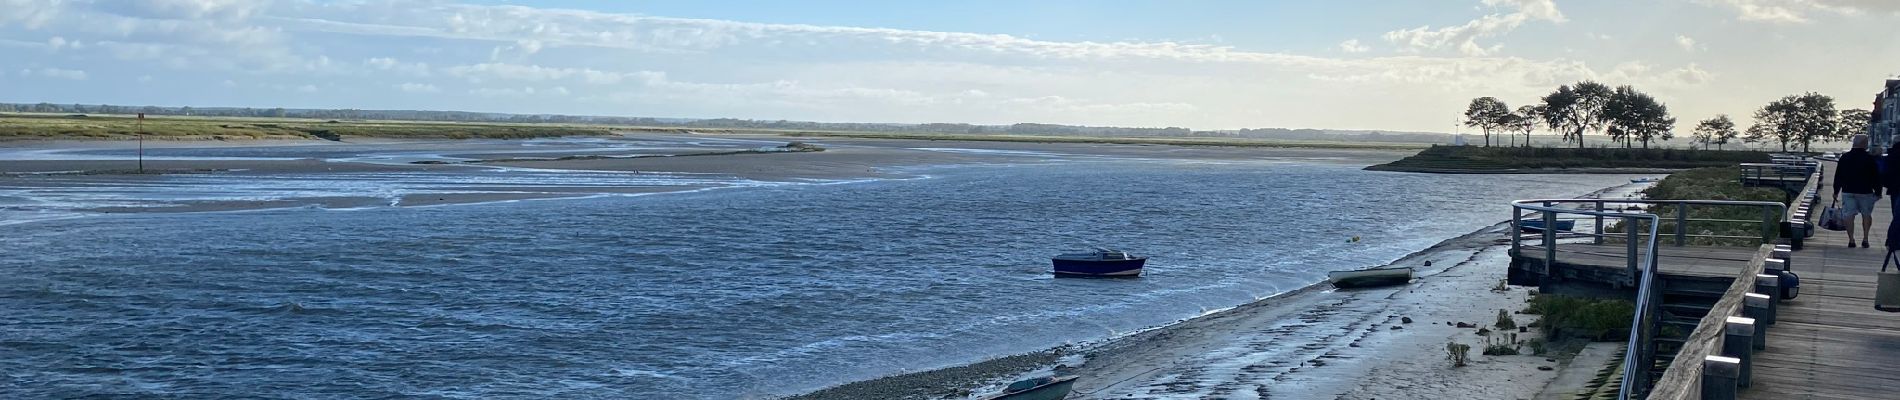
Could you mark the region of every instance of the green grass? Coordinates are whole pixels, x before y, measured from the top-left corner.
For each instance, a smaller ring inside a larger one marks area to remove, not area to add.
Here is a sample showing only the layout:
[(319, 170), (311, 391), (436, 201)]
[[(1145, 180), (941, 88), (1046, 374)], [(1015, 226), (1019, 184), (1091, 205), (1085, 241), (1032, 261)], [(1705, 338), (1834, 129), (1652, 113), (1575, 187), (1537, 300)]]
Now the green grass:
[(1626, 339), (1634, 310), (1634, 303), (1619, 299), (1601, 299), (1551, 294), (1539, 294), (1531, 299), (1531, 304), (1523, 313), (1542, 316), (1533, 326), (1543, 331), (1546, 338), (1574, 337), (1598, 341), (1614, 341)]
[(764, 133), (795, 137), (826, 137), (880, 139), (959, 141), (1018, 142), (1037, 143), (1073, 143), (1196, 146), (1301, 148), (1388, 149), (1403, 150), (1426, 148), (1425, 144), (1401, 143), (1308, 141), (1212, 137), (1126, 137), (1078, 136), (1003, 135), (849, 132), (827, 131), (797, 131), (745, 130), (731, 133)]
[[(335, 139), (352, 137), (465, 139), (474, 138), (527, 138), (596, 135), (608, 134), (608, 127), (543, 124), (510, 124), (370, 121), (342, 121), (276, 118), (245, 118), (223, 117), (210, 118), (165, 116), (147, 118), (142, 125), (147, 139), (164, 140), (319, 139)], [(0, 140), (15, 139), (68, 139), (123, 140), (133, 139), (141, 129), (136, 117), (123, 115), (86, 115), (22, 114), (0, 114)]]
[(1518, 147), (1438, 146), (1434, 145), (1413, 156), (1390, 163), (1368, 167), (1368, 170), (1423, 172), (1478, 172), (1493, 171), (1502, 172), (1543, 169), (1614, 168), (1682, 169), (1720, 166), (1731, 166), (1742, 163), (1771, 161), (1767, 153), (1751, 151), (1721, 151), (1674, 149), (1592, 148)]
[[(1787, 194), (1779, 189), (1741, 186), (1738, 166), (1722, 167), (1693, 169), (1674, 173), (1643, 192), (1645, 198), (1653, 200), (1720, 200), (1782, 202)], [(1688, 219), (1729, 220), (1725, 221), (1689, 221), (1687, 226), (1689, 234), (1704, 235), (1737, 236), (1742, 238), (1689, 237), (1687, 245), (1755, 246), (1761, 244), (1763, 209), (1755, 207), (1699, 206), (1684, 206)], [(1673, 233), (1678, 231), (1676, 224), (1677, 207), (1672, 205), (1655, 205), (1647, 211), (1661, 217), (1660, 231), (1665, 244), (1673, 244)], [(1605, 232), (1625, 232), (1619, 224), (1608, 228)], [(1605, 240), (1611, 243), (1622, 243), (1616, 236)], [(1772, 216), (1778, 221), (1781, 215), (1777, 213)]]

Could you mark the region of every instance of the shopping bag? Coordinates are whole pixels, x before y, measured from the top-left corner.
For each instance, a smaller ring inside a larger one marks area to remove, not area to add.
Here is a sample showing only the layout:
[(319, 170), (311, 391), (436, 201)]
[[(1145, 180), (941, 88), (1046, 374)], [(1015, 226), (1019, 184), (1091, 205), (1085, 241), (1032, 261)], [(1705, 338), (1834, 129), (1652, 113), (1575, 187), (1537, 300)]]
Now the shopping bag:
[(1824, 209), (1821, 215), (1820, 222), (1820, 228), (1833, 231), (1844, 231), (1848, 229), (1848, 224), (1844, 221), (1843, 214), (1837, 204), (1832, 204)]
[[(1896, 249), (1889, 249), (1877, 278), (1877, 286), (1874, 300), (1876, 310), (1888, 312), (1900, 312), (1900, 265), (1896, 262)], [(1887, 270), (1889, 265), (1896, 265), (1895, 270), (1891, 271)]]

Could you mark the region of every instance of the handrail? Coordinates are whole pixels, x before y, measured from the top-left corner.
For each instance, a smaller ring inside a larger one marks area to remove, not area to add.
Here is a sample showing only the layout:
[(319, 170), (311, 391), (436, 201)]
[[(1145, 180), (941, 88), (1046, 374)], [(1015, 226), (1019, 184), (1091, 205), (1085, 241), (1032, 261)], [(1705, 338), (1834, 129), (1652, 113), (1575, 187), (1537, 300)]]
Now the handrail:
[(1741, 315), (1744, 296), (1755, 288), (1757, 277), (1764, 272), (1767, 261), (1773, 254), (1773, 245), (1761, 245), (1747, 265), (1740, 271), (1722, 296), (1698, 322), (1695, 328), (1686, 336), (1682, 347), (1675, 358), (1656, 382), (1649, 398), (1656, 400), (1685, 400), (1699, 398), (1698, 394), (1703, 376), (1703, 361), (1705, 356), (1723, 355), (1720, 348), (1723, 324), (1728, 317)]
[[(1544, 231), (1547, 238), (1554, 236), (1554, 224), (1549, 222), (1559, 213), (1589, 215), (1599, 217), (1620, 218), (1630, 221), (1645, 219), (1649, 221), (1649, 231), (1647, 235), (1647, 255), (1641, 262), (1641, 268), (1644, 272), (1644, 277), (1640, 280), (1636, 305), (1638, 312), (1634, 312), (1629, 341), (1625, 352), (1624, 383), (1619, 390), (1619, 399), (1629, 399), (1640, 360), (1636, 355), (1645, 354), (1637, 347), (1648, 342), (1641, 337), (1648, 331), (1647, 324), (1650, 293), (1655, 272), (1659, 241), (1658, 232), (1660, 216), (1653, 214), (1634, 214), (1622, 212), (1608, 212), (1601, 210), (1578, 210), (1526, 204), (1528, 202), (1543, 204), (1552, 204), (1568, 200), (1534, 200), (1512, 202), (1513, 210), (1529, 210), (1543, 212), (1546, 222)], [(1521, 229), (1520, 218), (1513, 218), (1512, 225), (1514, 238), (1517, 230)], [(1554, 252), (1554, 243), (1544, 243)], [(1635, 228), (1628, 231), (1634, 236)], [(1630, 254), (1631, 258), (1635, 258), (1637, 254)], [(1513, 239), (1514, 246), (1517, 239)]]
[[(1654, 302), (1660, 235), (1661, 216), (1649, 213), (1601, 210), (1601, 204), (1608, 203), (1677, 205), (1677, 243), (1681, 246), (1687, 236), (1683, 226), (1689, 220), (1686, 216), (1686, 207), (1692, 205), (1764, 207), (1763, 245), (1773, 240), (1774, 224), (1778, 224), (1787, 213), (1787, 204), (1775, 202), (1722, 200), (1633, 200), (1573, 199), (1533, 199), (1513, 201), (1512, 236), (1513, 255), (1521, 248), (1523, 211), (1533, 211), (1543, 214), (1542, 245), (1546, 253), (1546, 265), (1554, 265), (1556, 249), (1556, 223), (1558, 213), (1591, 216), (1597, 220), (1596, 237), (1601, 240), (1602, 218), (1619, 218), (1630, 222), (1648, 220), (1646, 254), (1638, 253), (1636, 241), (1638, 226), (1625, 231), (1629, 235), (1628, 250), (1632, 269), (1641, 274), (1637, 281), (1637, 296), (1629, 340), (1626, 347), (1623, 383), (1619, 389), (1619, 399), (1628, 399), (1643, 386), (1647, 386), (1646, 369), (1642, 363), (1652, 362), (1648, 349), (1650, 328), (1654, 323)], [(1555, 207), (1559, 204), (1594, 204), (1596, 209), (1586, 210)]]

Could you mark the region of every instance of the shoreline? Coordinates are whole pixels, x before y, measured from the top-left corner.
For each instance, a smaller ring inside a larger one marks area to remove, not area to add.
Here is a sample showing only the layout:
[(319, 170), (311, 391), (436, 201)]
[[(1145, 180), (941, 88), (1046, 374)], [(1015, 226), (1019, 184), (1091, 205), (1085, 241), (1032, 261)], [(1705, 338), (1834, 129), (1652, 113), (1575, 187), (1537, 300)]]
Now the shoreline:
[(1375, 165), (1364, 170), (1370, 171), (1436, 174), (1667, 174), (1688, 170), (1684, 168), (1617, 168), (1611, 167), (1597, 168), (1593, 167), (1581, 168), (1539, 168), (1517, 169), (1456, 169), (1387, 167)]
[[(944, 367), (840, 384), (778, 398), (788, 400), (841, 399), (958, 399), (997, 392), (1012, 380), (1052, 373), (1081, 375), (1071, 399), (1171, 396), (1269, 398), (1264, 387), (1257, 393), (1169, 376), (1211, 368), (1198, 362), (1221, 362), (1222, 357), (1252, 358), (1265, 354), (1264, 359), (1236, 370), (1259, 375), (1260, 383), (1301, 382), (1307, 391), (1291, 397), (1399, 398), (1428, 392), (1486, 398), (1533, 398), (1567, 372), (1569, 361), (1541, 356), (1471, 356), (1483, 367), (1443, 368), (1445, 336), (1481, 349), (1484, 338), (1470, 335), (1475, 329), (1458, 328), (1454, 321), (1488, 326), (1497, 309), (1521, 309), (1529, 290), (1514, 287), (1498, 292), (1488, 285), (1503, 280), (1502, 271), (1491, 277), (1467, 273), (1500, 256), (1501, 240), (1494, 238), (1510, 228), (1507, 220), (1447, 239), (1377, 267), (1412, 266), (1418, 269), (1413, 283), (1389, 288), (1335, 289), (1325, 280), (1239, 305), (1118, 336)], [(1492, 294), (1495, 298), (1479, 301), (1467, 296), (1452, 296), (1483, 304), (1474, 315), (1470, 304), (1435, 308), (1400, 303), (1400, 297), (1438, 297), (1420, 293), (1423, 286), (1447, 286), (1450, 294)], [(1254, 341), (1264, 328), (1274, 338), (1253, 345), (1254, 354), (1213, 355), (1237, 348), (1235, 341)], [(1464, 380), (1485, 382), (1482, 387), (1447, 386), (1434, 380)], [(1631, 186), (1619, 185), (1594, 190), (1584, 197), (1594, 197)], [(1495, 383), (1533, 377), (1542, 379), (1514, 386)], [(1461, 372), (1491, 373), (1483, 378), (1454, 377)], [(1384, 364), (1402, 364), (1408, 371), (1389, 371)], [(1360, 318), (1332, 318), (1349, 310)], [(1407, 358), (1409, 363), (1390, 362), (1382, 357)], [(1387, 382), (1395, 385), (1382, 388), (1365, 382)], [(1314, 331), (1335, 331), (1317, 336), (1302, 335)], [(1413, 385), (1435, 386), (1429, 392)], [(1581, 365), (1592, 372), (1602, 366)], [(1508, 386), (1516, 393), (1496, 392)], [(1535, 331), (1518, 339), (1532, 340)], [(1277, 341), (1296, 342), (1278, 346)]]

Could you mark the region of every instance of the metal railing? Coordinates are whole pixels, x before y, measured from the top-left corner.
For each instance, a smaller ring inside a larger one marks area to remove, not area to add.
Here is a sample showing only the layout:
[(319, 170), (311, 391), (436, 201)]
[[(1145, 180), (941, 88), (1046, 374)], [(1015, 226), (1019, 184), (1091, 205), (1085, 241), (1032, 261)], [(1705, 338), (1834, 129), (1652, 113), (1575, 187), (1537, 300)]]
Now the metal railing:
[[(1621, 219), (1628, 263), (1637, 293), (1629, 340), (1626, 349), (1623, 382), (1619, 392), (1619, 399), (1629, 399), (1632, 393), (1641, 393), (1647, 389), (1649, 371), (1653, 366), (1653, 337), (1656, 333), (1656, 281), (1658, 253), (1664, 217), (1656, 214), (1629, 210), (1603, 210), (1608, 205), (1646, 204), (1652, 210), (1659, 206), (1673, 206), (1674, 236), (1676, 246), (1686, 245), (1690, 237), (1737, 239), (1758, 238), (1762, 244), (1772, 243), (1786, 212), (1786, 204), (1774, 202), (1705, 200), (1615, 200), (1593, 199), (1537, 199), (1513, 201), (1511, 254), (1518, 256), (1523, 250), (1525, 216), (1527, 211), (1539, 215), (1542, 224), (1537, 235), (1541, 236), (1539, 247), (1544, 251), (1546, 273), (1556, 263), (1559, 238), (1559, 220), (1579, 221), (1583, 218), (1594, 219), (1592, 233), (1570, 233), (1570, 238), (1591, 237), (1593, 244), (1601, 244), (1606, 236), (1604, 219)], [(1760, 221), (1688, 218), (1689, 206), (1742, 207), (1761, 207), (1763, 217)], [(1689, 222), (1760, 223), (1763, 228), (1759, 237), (1710, 234), (1689, 234), (1687, 228)], [(1648, 221), (1647, 233), (1638, 235), (1643, 221)], [(1582, 216), (1560, 219), (1560, 215)], [(1568, 209), (1558, 205), (1572, 205)], [(1639, 251), (1639, 240), (1644, 247)], [(1580, 204), (1590, 208), (1577, 208)]]
[(1820, 164), (1809, 161), (1800, 161), (1796, 162), (1758, 163), (1741, 163), (1739, 180), (1744, 186), (1783, 185), (1791, 183), (1800, 183), (1805, 184), (1805, 180), (1811, 175), (1820, 171)]
[[(1524, 247), (1525, 230), (1522, 224), (1528, 211), (1539, 211), (1539, 207), (1564, 210), (1560, 213), (1542, 212), (1543, 226), (1556, 228), (1561, 221), (1592, 221), (1590, 232), (1570, 232), (1558, 234), (1559, 229), (1539, 229), (1540, 242), (1533, 246), (1545, 250), (1545, 263), (1555, 263), (1560, 238), (1590, 237), (1592, 244), (1602, 244), (1613, 232), (1606, 232), (1605, 219), (1628, 214), (1660, 213), (1658, 224), (1659, 233), (1671, 237), (1675, 246), (1689, 245), (1692, 238), (1704, 238), (1713, 240), (1758, 240), (1758, 244), (1770, 243), (1779, 236), (1781, 224), (1790, 217), (1787, 205), (1778, 202), (1750, 201), (1700, 200), (1580, 199), (1537, 199), (1513, 201), (1513, 219), (1512, 254), (1520, 254)], [(1688, 217), (1692, 206), (1738, 208), (1761, 208), (1761, 218), (1754, 220)], [(1760, 224), (1759, 236), (1726, 235), (1715, 233), (1696, 233), (1690, 226), (1711, 224)], [(1629, 244), (1628, 252), (1635, 254), (1636, 233), (1635, 229), (1624, 229), (1625, 243)], [(1637, 272), (1635, 259), (1631, 258), (1628, 265), (1632, 274)], [(1577, 217), (1558, 217), (1559, 214), (1582, 215)], [(1641, 212), (1623, 210), (1632, 206)], [(1605, 210), (1612, 205), (1621, 210)], [(1672, 229), (1660, 230), (1663, 225)]]
[[(1641, 258), (1640, 269), (1645, 272), (1644, 278), (1640, 280), (1636, 305), (1637, 311), (1633, 318), (1630, 338), (1626, 350), (1624, 383), (1619, 394), (1619, 399), (1628, 399), (1632, 382), (1636, 382), (1636, 377), (1646, 377), (1648, 366), (1644, 366), (1636, 355), (1649, 353), (1650, 341), (1645, 337), (1654, 316), (1646, 310), (1651, 306), (1650, 295), (1658, 252), (1660, 219), (1659, 215), (1603, 211), (1601, 205), (1591, 210), (1570, 209), (1554, 207), (1555, 203), (1572, 202), (1568, 200), (1532, 200), (1513, 202), (1513, 255), (1519, 250), (1522, 228), (1521, 224), (1523, 211), (1533, 211), (1542, 214), (1544, 240), (1548, 266), (1555, 259), (1557, 215), (1564, 214), (1586, 215), (1596, 218), (1599, 238), (1603, 218), (1618, 218), (1629, 224), (1630, 245), (1630, 258), (1634, 264), (1638, 258), (1635, 250), (1637, 229), (1633, 229), (1638, 221), (1647, 220), (1649, 224), (1646, 243), (1647, 255)], [(1640, 370), (1641, 375), (1632, 375)]]

